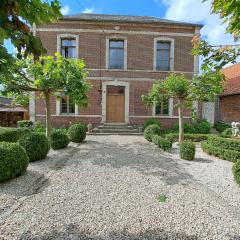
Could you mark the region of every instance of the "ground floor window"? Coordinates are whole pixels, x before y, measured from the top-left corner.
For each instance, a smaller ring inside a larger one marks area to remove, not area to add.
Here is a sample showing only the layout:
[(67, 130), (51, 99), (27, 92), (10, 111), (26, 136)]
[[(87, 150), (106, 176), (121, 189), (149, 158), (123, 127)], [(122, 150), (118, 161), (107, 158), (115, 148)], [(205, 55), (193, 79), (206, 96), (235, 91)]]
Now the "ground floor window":
[(61, 100), (61, 114), (75, 114), (75, 102), (68, 96), (64, 96), (66, 97), (62, 97)]
[(169, 115), (169, 98), (164, 96), (162, 96), (155, 104), (155, 114), (156, 116), (161, 115)]

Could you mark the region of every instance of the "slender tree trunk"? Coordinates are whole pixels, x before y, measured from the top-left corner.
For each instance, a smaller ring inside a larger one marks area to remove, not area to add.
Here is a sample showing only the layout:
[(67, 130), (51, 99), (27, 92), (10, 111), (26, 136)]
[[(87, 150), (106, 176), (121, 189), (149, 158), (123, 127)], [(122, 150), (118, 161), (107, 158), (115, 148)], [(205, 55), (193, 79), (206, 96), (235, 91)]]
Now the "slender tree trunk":
[(45, 102), (46, 108), (45, 106), (46, 122), (46, 134), (47, 138), (49, 138), (51, 133), (52, 128), (51, 125), (51, 110), (50, 97), (50, 93), (47, 91), (44, 92), (45, 98)]
[(178, 101), (178, 108), (179, 124), (179, 143), (183, 142), (184, 140), (184, 127), (183, 122), (182, 107), (182, 103), (180, 99)]

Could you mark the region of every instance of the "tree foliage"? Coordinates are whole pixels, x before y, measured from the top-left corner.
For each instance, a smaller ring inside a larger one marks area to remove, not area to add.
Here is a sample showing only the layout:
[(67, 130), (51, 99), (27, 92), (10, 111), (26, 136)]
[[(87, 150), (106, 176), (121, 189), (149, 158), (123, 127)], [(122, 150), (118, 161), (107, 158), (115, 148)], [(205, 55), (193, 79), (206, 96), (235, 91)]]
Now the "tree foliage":
[[(240, 34), (240, 5), (239, 0), (233, 0), (229, 1), (223, 0), (215, 0), (213, 1), (212, 2), (212, 12), (219, 15), (228, 26), (227, 30), (228, 32), (237, 36), (239, 36)], [(203, 0), (205, 1), (207, 0)]]
[(53, 56), (41, 56), (38, 61), (34, 61), (34, 57), (30, 56), (25, 59), (17, 60), (15, 64), (7, 68), (4, 73), (0, 73), (0, 82), (4, 87), (5, 91), (9, 93), (18, 94), (34, 91), (44, 96), (46, 102), (47, 128), (48, 132), (47, 135), (49, 136), (51, 129), (50, 120), (51, 116), (50, 115), (51, 111), (50, 106), (50, 98), (52, 95), (63, 94), (63, 93), (69, 96), (80, 106), (87, 106), (88, 102), (87, 92), (91, 88), (86, 80), (87, 74), (85, 70), (85, 65), (84, 60), (63, 58), (60, 54), (56, 53), (55, 57)]
[(22, 52), (24, 57), (31, 53), (36, 59), (42, 54), (46, 52), (42, 45), (41, 40), (37, 37), (32, 35), (30, 27), (34, 24), (38, 25), (55, 21), (55, 20), (61, 16), (60, 8), (60, 4), (58, 0), (54, 0), (49, 3), (47, 1), (37, 0), (2, 0), (0, 3), (0, 68), (6, 61), (10, 61), (11, 57), (7, 52), (6, 48), (3, 45), (5, 39), (10, 39), (13, 44), (16, 48), (18, 52), (17, 56), (22, 58)]

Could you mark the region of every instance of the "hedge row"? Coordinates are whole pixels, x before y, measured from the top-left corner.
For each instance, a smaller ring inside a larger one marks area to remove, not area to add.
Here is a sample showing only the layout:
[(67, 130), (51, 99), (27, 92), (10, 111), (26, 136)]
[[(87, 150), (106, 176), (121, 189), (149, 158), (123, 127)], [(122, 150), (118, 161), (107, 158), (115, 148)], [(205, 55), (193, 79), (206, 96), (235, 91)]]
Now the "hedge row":
[(240, 152), (240, 142), (239, 140), (229, 139), (217, 136), (211, 135), (213, 136), (209, 136), (208, 141), (209, 144), (213, 145), (218, 146), (225, 149), (232, 150)]
[(157, 145), (157, 146), (165, 151), (166, 151), (172, 148), (172, 142), (158, 135), (154, 135), (152, 138), (152, 142)]
[(232, 169), (235, 181), (240, 185), (240, 160), (239, 160), (234, 164)]
[(147, 126), (145, 130), (144, 131), (144, 135), (145, 139), (149, 141), (150, 142), (152, 142), (152, 139), (154, 135), (160, 135), (160, 129), (159, 125), (155, 124)]
[[(200, 142), (206, 140), (207, 140), (210, 135), (208, 134), (184, 134), (184, 139), (187, 140), (195, 142)], [(166, 139), (167, 139), (172, 142), (178, 141), (179, 137), (179, 133), (170, 133), (165, 135)]]
[[(201, 143), (201, 147), (203, 151), (210, 155), (212, 155), (220, 158), (226, 160), (230, 161), (235, 162), (239, 160), (240, 160), (240, 152), (235, 150), (224, 149), (221, 145), (215, 145), (215, 146), (208, 142), (209, 141), (205, 141)], [(217, 146), (219, 147), (216, 147)]]
[(189, 160), (194, 160), (195, 157), (196, 147), (194, 143), (190, 141), (183, 141), (180, 145), (180, 156), (182, 159)]
[(20, 129), (16, 128), (1, 128), (0, 126), (0, 142), (4, 141), (5, 142), (17, 142), (21, 137), (27, 133), (31, 132), (30, 131), (29, 129), (23, 128)]

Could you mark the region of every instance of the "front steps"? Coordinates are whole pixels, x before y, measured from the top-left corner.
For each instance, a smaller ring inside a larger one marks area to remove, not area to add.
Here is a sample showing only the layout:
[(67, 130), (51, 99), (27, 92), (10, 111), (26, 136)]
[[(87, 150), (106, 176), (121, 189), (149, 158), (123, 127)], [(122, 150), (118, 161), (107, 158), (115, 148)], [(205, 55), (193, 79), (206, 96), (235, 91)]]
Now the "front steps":
[(99, 134), (108, 135), (112, 135), (116, 134), (117, 135), (142, 135), (142, 127), (135, 126), (127, 124), (119, 124), (111, 123), (113, 124), (107, 123), (103, 124), (98, 126), (99, 127), (94, 128), (92, 132), (88, 134)]

